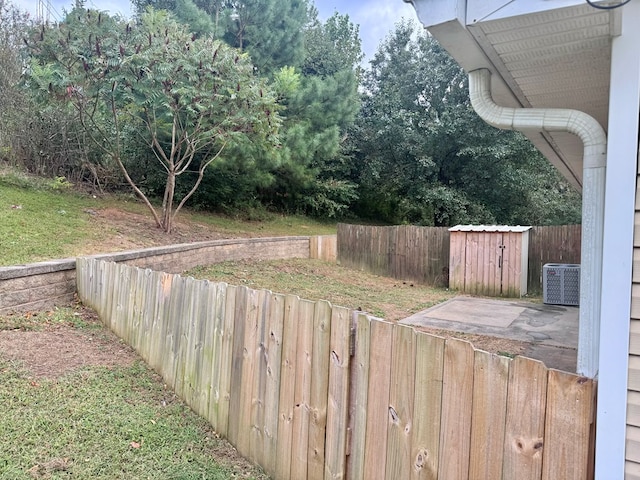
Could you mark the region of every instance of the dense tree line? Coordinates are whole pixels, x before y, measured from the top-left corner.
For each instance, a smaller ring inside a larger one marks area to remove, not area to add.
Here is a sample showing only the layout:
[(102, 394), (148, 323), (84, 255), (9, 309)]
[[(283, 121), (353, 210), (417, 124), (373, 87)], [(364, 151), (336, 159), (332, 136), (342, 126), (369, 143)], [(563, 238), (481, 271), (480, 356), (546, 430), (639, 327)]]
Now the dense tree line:
[(578, 222), (580, 217), (579, 196), (558, 174), (545, 158), (520, 133), (495, 129), (482, 121), (475, 113), (470, 104), (466, 74), (431, 36), (417, 33), (411, 22), (398, 25), (380, 46), (364, 75), (362, 84), (363, 98), (358, 118), (350, 130), (349, 149), (354, 162), (359, 195), (352, 209), (360, 216), (378, 218), (394, 223), (405, 222), (442, 226), (464, 223), (541, 224)]
[(419, 32), (412, 23), (399, 23), (380, 45), (373, 59), (363, 68), (359, 30), (348, 17), (337, 13), (323, 21), (310, 0), (135, 0), (137, 14), (131, 21), (86, 8), (80, 0), (57, 25), (36, 25), (5, 0), (0, 1), (0, 159), (41, 175), (63, 176), (72, 181), (91, 183), (95, 189), (132, 189), (147, 204), (158, 225), (169, 232), (175, 214), (185, 205), (208, 210), (258, 215), (271, 211), (306, 214), (327, 218), (355, 217), (378, 222), (438, 225), (473, 223), (547, 224), (580, 222), (580, 197), (522, 135), (490, 128), (476, 116), (469, 104), (466, 75), (431, 36)]

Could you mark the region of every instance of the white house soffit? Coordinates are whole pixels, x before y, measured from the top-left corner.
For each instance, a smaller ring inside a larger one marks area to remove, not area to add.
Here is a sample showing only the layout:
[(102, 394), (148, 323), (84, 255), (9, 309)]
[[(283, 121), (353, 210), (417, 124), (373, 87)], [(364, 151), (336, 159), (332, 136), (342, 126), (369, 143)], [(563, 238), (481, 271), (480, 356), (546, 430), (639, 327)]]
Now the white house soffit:
[(465, 17), (467, 8), (467, 0), (402, 0), (406, 3), (412, 4), (421, 23), (428, 29), (432, 26), (444, 24), (452, 21), (456, 21), (462, 24), (466, 21)]
[(592, 115), (603, 125), (607, 126), (611, 34), (611, 13), (597, 10), (587, 5), (476, 23), (468, 28), (524, 106), (545, 107), (576, 108)]
[[(572, 185), (580, 192), (582, 188), (582, 169), (575, 169), (582, 166), (582, 157), (577, 158), (572, 155), (567, 156), (566, 152), (561, 151), (556, 142), (549, 132), (522, 132), (536, 147), (568, 181)], [(572, 140), (580, 142), (577, 137)]]
[[(541, 149), (541, 151), (570, 183), (575, 186), (580, 190), (582, 189), (583, 171), (583, 142), (576, 136), (571, 134), (558, 132), (546, 132), (545, 138), (549, 144), (554, 145), (556, 154), (560, 156), (561, 164), (557, 163), (554, 158), (547, 155)], [(538, 149), (539, 145), (534, 143)]]
[[(561, 24), (573, 25), (577, 23), (579, 25), (584, 23), (584, 26), (588, 26), (594, 21), (591, 17), (604, 17), (608, 23), (611, 11), (595, 9), (583, 1), (578, 1), (572, 6), (562, 8), (554, 2), (545, 2), (548, 8), (544, 11), (536, 12), (529, 11), (516, 14), (512, 14), (498, 18), (486, 18), (479, 22), (472, 22), (485, 24), (487, 33), (496, 33), (502, 31), (532, 27), (537, 30), (542, 25), (546, 25), (551, 26)], [(601, 23), (601, 20), (595, 20), (596, 23)], [(526, 4), (528, 2), (515, 2)]]
[(500, 0), (467, 0), (467, 18), (469, 23), (515, 16), (517, 15), (528, 14), (554, 9), (583, 4), (585, 0), (555, 0), (551, 2), (547, 0), (530, 0), (526, 1)]
[[(613, 31), (612, 13), (595, 9), (581, 2), (576, 6), (467, 24), (467, 28), (501, 77), (524, 107), (543, 107), (570, 108), (586, 112), (595, 118), (606, 128), (608, 121), (608, 104), (611, 37), (618, 32)], [(536, 137), (528, 136), (570, 182), (579, 187), (582, 180), (582, 143), (572, 135), (560, 133), (549, 133)], [(550, 155), (550, 149), (556, 153)], [(494, 95), (499, 104), (500, 99)]]

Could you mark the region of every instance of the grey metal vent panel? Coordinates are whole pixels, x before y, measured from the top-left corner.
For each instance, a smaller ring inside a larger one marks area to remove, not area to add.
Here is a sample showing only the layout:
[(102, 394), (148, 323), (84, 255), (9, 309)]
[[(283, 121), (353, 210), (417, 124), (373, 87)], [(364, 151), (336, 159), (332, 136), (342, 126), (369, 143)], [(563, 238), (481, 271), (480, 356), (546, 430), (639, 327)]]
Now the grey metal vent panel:
[(574, 264), (545, 264), (543, 267), (543, 302), (546, 304), (551, 304), (577, 306), (579, 305), (580, 290), (580, 265)]

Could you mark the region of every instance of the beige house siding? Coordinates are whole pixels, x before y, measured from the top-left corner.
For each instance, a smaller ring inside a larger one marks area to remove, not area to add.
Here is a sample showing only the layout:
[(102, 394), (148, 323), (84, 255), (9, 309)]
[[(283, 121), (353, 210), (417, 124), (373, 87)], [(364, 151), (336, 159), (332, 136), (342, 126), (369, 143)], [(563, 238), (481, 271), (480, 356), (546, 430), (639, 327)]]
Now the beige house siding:
[[(629, 362), (627, 408), (627, 423), (625, 480), (640, 480), (640, 182), (636, 183), (636, 205), (633, 260), (631, 315), (629, 346)], [(606, 317), (602, 320), (606, 321)], [(638, 173), (640, 174), (640, 167)]]

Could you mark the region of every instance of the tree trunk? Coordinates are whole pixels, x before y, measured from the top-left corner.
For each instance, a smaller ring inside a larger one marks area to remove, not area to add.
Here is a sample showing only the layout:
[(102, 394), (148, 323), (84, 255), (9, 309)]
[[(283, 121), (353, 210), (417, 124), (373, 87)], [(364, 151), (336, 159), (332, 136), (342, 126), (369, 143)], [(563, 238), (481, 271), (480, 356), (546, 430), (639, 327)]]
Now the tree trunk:
[(170, 170), (167, 175), (167, 179), (166, 183), (164, 200), (163, 204), (163, 208), (162, 227), (166, 233), (171, 233), (173, 216), (172, 217), (173, 205), (173, 199), (175, 191), (175, 184), (176, 178), (175, 171)]

